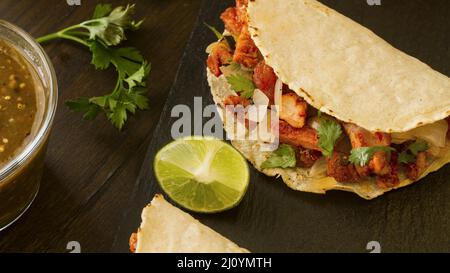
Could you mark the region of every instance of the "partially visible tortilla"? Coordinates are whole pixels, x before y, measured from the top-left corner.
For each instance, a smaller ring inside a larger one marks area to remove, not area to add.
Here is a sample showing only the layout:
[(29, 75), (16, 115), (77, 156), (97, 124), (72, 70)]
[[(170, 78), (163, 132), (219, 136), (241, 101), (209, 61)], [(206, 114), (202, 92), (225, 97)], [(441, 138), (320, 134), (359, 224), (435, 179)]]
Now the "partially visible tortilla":
[(282, 81), (306, 100), (312, 106), (342, 121), (351, 122), (371, 131), (392, 132), (403, 132), (444, 119), (450, 115), (450, 78), (434, 70), (427, 65), (395, 48), (368, 29), (320, 3), (314, 0), (250, 0), (248, 9), (249, 21), (249, 30), (255, 43), (268, 63)]
[[(373, 199), (389, 191), (410, 185), (414, 182), (419, 180), (450, 162), (450, 143), (447, 141), (446, 147), (441, 149), (439, 158), (429, 163), (428, 167), (421, 177), (415, 181), (408, 179), (403, 175), (400, 176), (400, 184), (393, 188), (382, 188), (378, 186), (374, 178), (372, 178), (352, 183), (343, 183), (337, 182), (334, 178), (326, 176), (326, 174), (318, 175), (311, 175), (311, 170), (299, 168), (289, 169), (273, 168), (275, 169), (262, 169), (261, 164), (270, 156), (270, 152), (263, 151), (262, 147), (263, 143), (258, 141), (242, 140), (237, 141), (231, 141), (232, 145), (244, 155), (253, 165), (259, 171), (269, 176), (281, 177), (285, 184), (295, 190), (323, 194), (330, 190), (339, 190), (353, 192), (368, 200)], [(227, 96), (235, 94), (223, 75), (216, 77), (207, 69), (208, 82), (210, 86), (214, 101), (217, 105), (221, 104)], [(235, 125), (227, 123), (225, 119), (224, 129), (229, 133)], [(224, 111), (221, 107), (217, 111)], [(222, 116), (226, 115), (223, 112)]]
[(137, 241), (135, 253), (245, 253), (249, 251), (238, 246), (234, 243), (208, 227), (202, 224), (191, 216), (167, 202), (161, 195), (156, 195), (150, 204), (142, 211), (142, 222), (137, 234)]

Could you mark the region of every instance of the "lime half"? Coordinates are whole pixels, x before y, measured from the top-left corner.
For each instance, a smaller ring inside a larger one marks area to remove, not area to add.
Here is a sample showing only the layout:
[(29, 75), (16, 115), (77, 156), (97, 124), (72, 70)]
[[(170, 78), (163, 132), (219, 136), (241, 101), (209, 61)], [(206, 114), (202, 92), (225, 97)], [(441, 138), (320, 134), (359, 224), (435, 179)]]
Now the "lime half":
[(212, 213), (227, 210), (239, 204), (247, 189), (249, 182), (249, 170), (246, 161), (239, 152), (235, 150), (232, 146), (222, 141), (208, 137), (194, 137), (196, 136), (179, 139), (163, 147), (157, 154), (154, 161), (154, 168), (156, 177), (162, 188), (170, 198), (181, 206), (192, 211), (204, 213)]

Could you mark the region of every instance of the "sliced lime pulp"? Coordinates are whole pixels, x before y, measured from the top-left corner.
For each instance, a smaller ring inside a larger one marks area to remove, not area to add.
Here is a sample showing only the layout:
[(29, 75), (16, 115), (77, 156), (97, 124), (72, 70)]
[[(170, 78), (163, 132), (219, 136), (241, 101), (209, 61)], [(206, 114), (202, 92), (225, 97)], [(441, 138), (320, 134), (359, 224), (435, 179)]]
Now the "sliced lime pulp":
[(246, 160), (230, 145), (220, 140), (209, 137), (187, 137), (175, 141), (162, 148), (157, 154), (154, 161), (154, 168), (156, 177), (162, 188), (171, 199), (183, 207), (196, 212), (209, 213), (217, 212), (226, 210), (236, 206), (242, 199), (247, 189), (249, 182), (249, 172)]

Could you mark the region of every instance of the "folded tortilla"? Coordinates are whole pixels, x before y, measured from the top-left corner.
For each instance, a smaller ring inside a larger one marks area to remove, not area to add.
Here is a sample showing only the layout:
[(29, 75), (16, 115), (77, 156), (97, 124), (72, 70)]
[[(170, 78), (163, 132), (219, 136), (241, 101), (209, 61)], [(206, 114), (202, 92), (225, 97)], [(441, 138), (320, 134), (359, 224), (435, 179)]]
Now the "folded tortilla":
[[(314, 0), (250, 0), (248, 10), (249, 30), (253, 40), (263, 56), (266, 63), (272, 67), (279, 79), (316, 109), (335, 117), (341, 121), (353, 123), (372, 132), (398, 133), (404, 132), (445, 119), (450, 113), (450, 79), (427, 65), (395, 48), (366, 28), (320, 3)], [(259, 141), (232, 141), (233, 145), (260, 171), (270, 176), (280, 176), (289, 187), (296, 190), (317, 193), (324, 193), (329, 190), (341, 190), (353, 192), (366, 199), (372, 199), (388, 191), (409, 185), (414, 182), (400, 173), (400, 183), (393, 188), (380, 188), (372, 177), (353, 183), (341, 183), (323, 173), (316, 174), (310, 169), (295, 168), (291, 169), (262, 169), (261, 164), (271, 155), (261, 149), (263, 143)], [(208, 80), (215, 103), (220, 104), (229, 95), (236, 94), (231, 88), (224, 76), (216, 77), (208, 70)], [(450, 161), (450, 144), (447, 139), (445, 146), (416, 181), (439, 169)], [(225, 120), (224, 128), (228, 133), (235, 124), (228, 124)]]
[(371, 31), (337, 12), (314, 0), (285, 0), (281, 1), (263, 0), (248, 1), (249, 30), (255, 43), (263, 55), (266, 62), (272, 67), (279, 78), (312, 106), (342, 121), (354, 123), (370, 131), (391, 132), (403, 132), (444, 119), (450, 115), (450, 81), (448, 77), (432, 69), (427, 65), (395, 48)]
[(156, 195), (150, 204), (142, 211), (142, 222), (136, 236), (136, 242), (134, 242), (135, 253), (245, 253), (249, 251), (240, 247), (221, 235), (198, 221), (188, 214), (173, 206), (169, 203), (160, 195)]

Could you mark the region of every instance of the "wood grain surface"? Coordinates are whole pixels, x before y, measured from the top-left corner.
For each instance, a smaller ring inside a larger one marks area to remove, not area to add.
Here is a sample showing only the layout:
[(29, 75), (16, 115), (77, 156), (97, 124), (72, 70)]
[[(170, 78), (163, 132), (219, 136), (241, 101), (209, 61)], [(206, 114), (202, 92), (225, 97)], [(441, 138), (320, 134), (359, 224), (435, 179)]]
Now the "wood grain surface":
[[(192, 105), (194, 96), (201, 96), (206, 104), (212, 102), (205, 76), (205, 48), (215, 37), (202, 26), (203, 21), (222, 28), (219, 18), (221, 11), (232, 4), (233, 0), (136, 0), (139, 15), (147, 18), (142, 30), (129, 36), (128, 43), (139, 48), (153, 65), (150, 81), (151, 110), (141, 113), (131, 120), (125, 130), (119, 134), (103, 117), (91, 123), (82, 121), (79, 115), (69, 112), (62, 103), (68, 99), (80, 96), (92, 96), (113, 87), (115, 80), (114, 71), (98, 72), (90, 65), (90, 54), (84, 49), (67, 42), (57, 42), (44, 46), (57, 70), (60, 90), (60, 102), (50, 143), (41, 190), (31, 210), (13, 226), (0, 234), (0, 252), (65, 252), (68, 241), (79, 241), (83, 252), (127, 252), (127, 237), (138, 227), (140, 210), (151, 198), (153, 194), (161, 191), (154, 178), (151, 163), (156, 151), (170, 141), (171, 107), (180, 103)], [(348, 193), (334, 192), (323, 196), (292, 191), (279, 180), (267, 177), (252, 169), (251, 182), (247, 193), (241, 204), (233, 210), (213, 215), (194, 215), (207, 225), (254, 252), (367, 252), (366, 246), (369, 241), (379, 241), (384, 252), (418, 251), (423, 252), (450, 252), (450, 194), (449, 179), (450, 171), (447, 167), (413, 186), (393, 192), (369, 202)], [(323, 0), (321, 1), (369, 28), (395, 46), (426, 62), (439, 71), (449, 76), (450, 40), (450, 2), (446, 0), (381, 0), (382, 6), (369, 6), (366, 0)], [(70, 7), (63, 0), (1, 0), (0, 5), (0, 18), (13, 22), (37, 37), (88, 18), (98, 1), (84, 0), (80, 7)], [(182, 60), (182, 52), (196, 21), (196, 26)], [(115, 4), (126, 4), (126, 1), (110, 1)], [(181, 66), (175, 79), (179, 62)]]
[[(177, 70), (183, 50), (197, 16), (200, 4), (200, 0), (133, 0), (137, 5), (137, 16), (146, 18), (141, 30), (128, 36), (127, 45), (138, 47), (153, 66), (149, 84), (150, 110), (139, 114), (132, 118), (123, 132), (118, 132), (103, 116), (92, 122), (83, 121), (80, 115), (69, 111), (64, 104), (66, 100), (82, 96), (94, 96), (107, 92), (114, 87), (116, 74), (113, 70), (97, 72), (90, 63), (90, 54), (87, 50), (69, 42), (52, 42), (44, 46), (53, 63), (58, 76), (60, 94), (59, 105), (50, 141), (40, 193), (31, 208), (21, 219), (8, 229), (0, 233), (0, 252), (66, 252), (66, 246), (69, 241), (79, 241), (83, 252), (106, 252), (111, 251), (112, 244), (125, 207), (131, 193), (154, 128), (158, 119)], [(0, 18), (12, 22), (37, 37), (89, 19), (96, 4), (108, 2), (114, 5), (125, 5), (130, 1), (119, 1), (81, 0), (81, 6), (69, 6), (65, 0), (42, 0), (38, 1), (18, 0), (1, 0), (0, 5)], [(126, 248), (120, 250), (127, 252)]]

